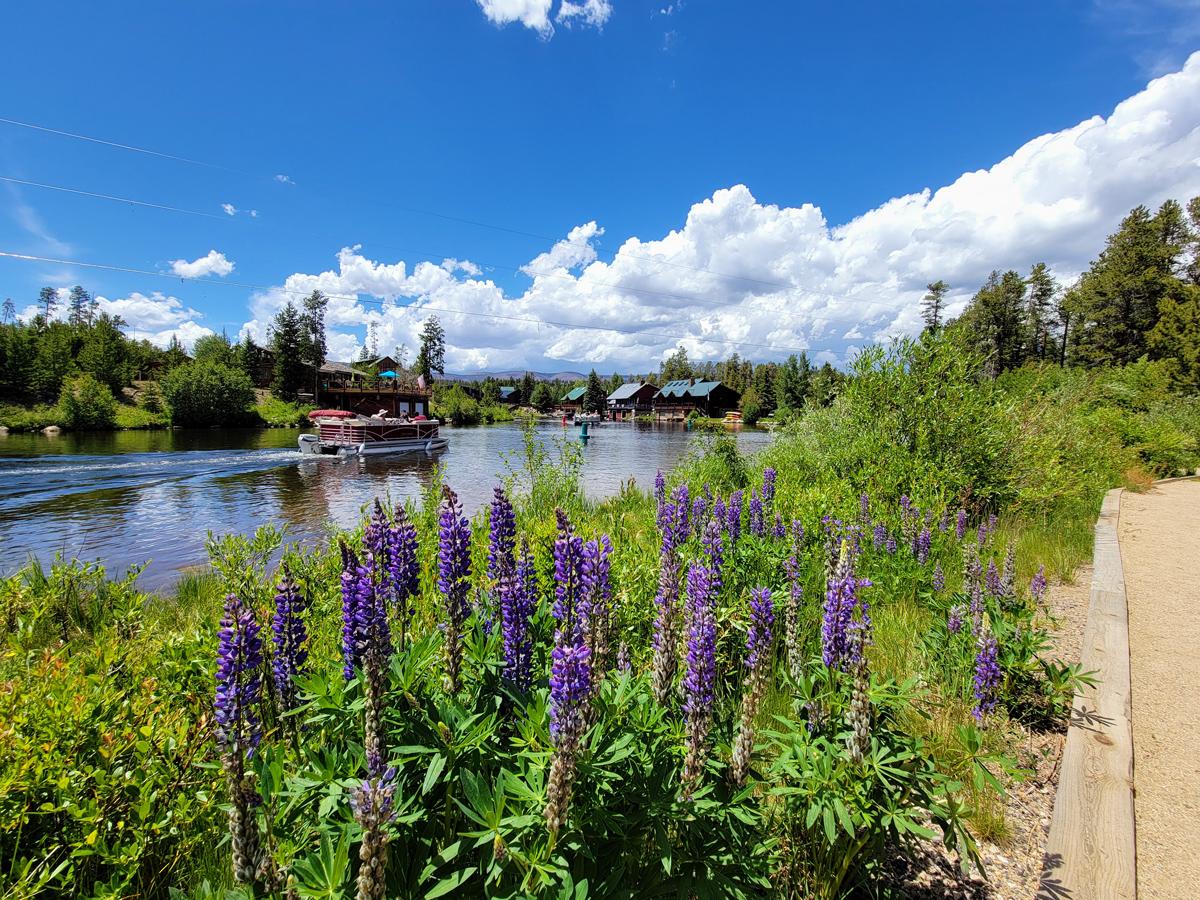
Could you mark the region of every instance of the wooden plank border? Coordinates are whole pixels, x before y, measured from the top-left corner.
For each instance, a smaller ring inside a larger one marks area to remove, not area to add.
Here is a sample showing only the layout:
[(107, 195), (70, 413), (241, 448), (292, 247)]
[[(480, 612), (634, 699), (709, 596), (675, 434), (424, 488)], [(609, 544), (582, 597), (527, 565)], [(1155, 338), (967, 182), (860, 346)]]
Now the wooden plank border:
[(1074, 698), (1038, 893), (1039, 900), (1133, 900), (1136, 896), (1136, 859), (1128, 611), (1117, 529), (1122, 489), (1107, 492), (1095, 527), (1094, 566), (1088, 617), (1081, 648), (1081, 670), (1093, 672), (1097, 685), (1080, 689)]

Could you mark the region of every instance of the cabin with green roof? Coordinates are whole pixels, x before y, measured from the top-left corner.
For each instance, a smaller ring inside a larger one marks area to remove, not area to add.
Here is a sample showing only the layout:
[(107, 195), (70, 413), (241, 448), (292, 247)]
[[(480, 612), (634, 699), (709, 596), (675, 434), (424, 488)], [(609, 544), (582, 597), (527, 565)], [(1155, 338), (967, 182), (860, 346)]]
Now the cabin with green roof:
[(586, 390), (586, 386), (579, 386), (568, 391), (559, 401), (559, 406), (564, 413), (573, 413), (581, 410)]
[(658, 391), (657, 386), (644, 382), (629, 382), (621, 385), (608, 395), (606, 405), (608, 418), (612, 421), (627, 421), (639, 415), (650, 415), (653, 411), (653, 400)]
[(663, 385), (654, 396), (653, 405), (655, 418), (674, 420), (682, 420), (693, 414), (711, 418), (722, 418), (729, 410), (737, 410), (741, 394), (719, 381), (700, 381), (693, 378), (670, 381)]

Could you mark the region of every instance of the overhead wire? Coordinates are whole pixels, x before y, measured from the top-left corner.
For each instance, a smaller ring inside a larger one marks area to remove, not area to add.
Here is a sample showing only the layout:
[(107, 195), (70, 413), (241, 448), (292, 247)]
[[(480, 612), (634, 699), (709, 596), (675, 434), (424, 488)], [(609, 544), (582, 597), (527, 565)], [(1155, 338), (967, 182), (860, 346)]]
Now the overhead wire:
[[(542, 318), (470, 311), (456, 308), (439, 307), (415, 301), (405, 305), (391, 304), (395, 308), (414, 308), (422, 311), (514, 322), (572, 330), (587, 330), (659, 337), (677, 342), (687, 339), (703, 342), (763, 349), (773, 352), (798, 354), (833, 348), (789, 347), (704, 335), (676, 335), (656, 330), (560, 321)], [(182, 281), (275, 292), (297, 296), (307, 296), (312, 292), (239, 281), (181, 276), (171, 273), (110, 264), (47, 257), (0, 250), (0, 257), (26, 261), (31, 261), (134, 274)], [(373, 303), (387, 308), (387, 299), (363, 298), (356, 294), (330, 294), (324, 294), (327, 298), (351, 300), (357, 303)]]
[[(279, 175), (268, 176), (260, 173), (254, 173), (220, 164), (165, 153), (134, 145), (125, 144), (8, 118), (0, 117), (2, 123), (148, 155), (183, 163), (232, 172), (253, 177), (280, 179)], [(395, 204), (388, 204), (391, 208), (407, 212), (516, 235), (554, 242), (562, 240), (561, 236), (552, 236), (437, 211)], [(656, 263), (671, 267), (706, 273), (715, 277), (746, 281), (766, 286), (788, 289), (792, 286), (787, 283), (756, 278), (752, 276), (718, 272), (708, 268), (646, 256), (641, 256), (625, 251), (627, 258)], [(613, 253), (613, 259), (605, 262), (611, 262), (617, 258), (617, 254)]]
[[(112, 195), (0, 175), (2, 181), (110, 201), (228, 221), (234, 221), (232, 217)], [(607, 282), (590, 279), (587, 286), (606, 288), (615, 291), (674, 299), (726, 309), (728, 304), (692, 294), (683, 294), (651, 288), (642, 288), (620, 283)], [(452, 258), (451, 254), (405, 247), (376, 240), (368, 240), (372, 245), (416, 256)], [(533, 277), (528, 270), (528, 266), (514, 266), (477, 259), (472, 261), (487, 269), (499, 269)], [(536, 273), (536, 277), (565, 280), (579, 285), (580, 279), (569, 274), (554, 272)], [(774, 310), (774, 315), (795, 319), (804, 318), (786, 310)], [(322, 239), (327, 236), (307, 231), (308, 236)], [(646, 259), (650, 261), (669, 266), (667, 261)], [(256, 219), (256, 224), (260, 224), (262, 220)]]

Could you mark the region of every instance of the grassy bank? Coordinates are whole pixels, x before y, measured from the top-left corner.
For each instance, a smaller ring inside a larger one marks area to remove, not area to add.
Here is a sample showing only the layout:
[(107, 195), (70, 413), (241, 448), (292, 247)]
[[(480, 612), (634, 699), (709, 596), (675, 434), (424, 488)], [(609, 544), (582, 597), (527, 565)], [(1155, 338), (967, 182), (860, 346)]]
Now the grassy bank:
[[(1091, 524), (1105, 489), (1197, 465), (1198, 402), (1172, 396), (1156, 367), (1143, 364), (1088, 375), (1045, 368), (980, 380), (977, 359), (942, 340), (863, 355), (834, 405), (809, 410), (752, 458), (715, 433), (666, 477), (660, 498), (631, 488), (601, 503), (583, 497), (578, 444), (526, 435), (525, 450), (508, 461), (514, 525), (488, 538), (504, 507), (475, 516), (467, 544), (434, 479), (422, 501), (315, 548), (284, 550), (289, 582), (270, 564), (284, 537), (266, 527), (253, 538), (211, 541), (212, 572), (185, 578), (170, 597), (151, 597), (82, 563), (28, 569), (0, 583), (0, 624), (4, 629), (0, 730), (0, 866), (17, 892), (222, 896), (235, 886), (227, 834), (228, 770), (239, 768), (240, 847), (260, 841), (264, 874), (310, 897), (353, 893), (364, 840), (369, 858), (382, 853), (364, 809), (391, 792), (385, 877), (389, 896), (614, 896), (715, 891), (721, 896), (837, 897), (852, 889), (881, 892), (880, 860), (919, 836), (942, 835), (970, 858), (973, 836), (1003, 836), (1001, 789), (1014, 774), (1008, 722), (1060, 723), (1078, 673), (1039, 658), (1046, 637), (1035, 575), (1068, 576), (1089, 551)], [(224, 745), (218, 745), (212, 702), (222, 602), (234, 594), (225, 641), (261, 627), (263, 694), (242, 683), (260, 724), (223, 713)], [(352, 629), (350, 678), (345, 677), (341, 538), (364, 563), (372, 591), (386, 592), (390, 643)], [(602, 584), (581, 616), (598, 688), (569, 702), (549, 651), (577, 640), (562, 620), (579, 581)], [(273, 649), (271, 618), (295, 607), (308, 637), (297, 677), (272, 687), (277, 664), (297, 658)], [(418, 543), (415, 586), (401, 550), (385, 575), (365, 554), (371, 547), (400, 546), (407, 519)], [(363, 724), (382, 743), (389, 772), (369, 770)], [(528, 566), (488, 570), (528, 545)], [(558, 509), (585, 542), (560, 533)], [(514, 585), (528, 590), (529, 616), (521, 612)], [(766, 640), (763, 587), (774, 610)]]
[[(307, 416), (315, 407), (311, 405), (278, 400), (269, 394), (256, 400), (245, 416), (229, 424), (244, 427), (295, 427), (307, 424)], [(12, 404), (0, 404), (0, 425), (12, 432), (38, 432), (49, 426), (55, 426), (65, 431), (73, 430), (69, 419), (60, 405), (39, 404), (31, 406)], [(171, 427), (170, 413), (160, 410), (151, 410), (132, 403), (116, 403), (110, 426), (85, 430), (144, 430)]]

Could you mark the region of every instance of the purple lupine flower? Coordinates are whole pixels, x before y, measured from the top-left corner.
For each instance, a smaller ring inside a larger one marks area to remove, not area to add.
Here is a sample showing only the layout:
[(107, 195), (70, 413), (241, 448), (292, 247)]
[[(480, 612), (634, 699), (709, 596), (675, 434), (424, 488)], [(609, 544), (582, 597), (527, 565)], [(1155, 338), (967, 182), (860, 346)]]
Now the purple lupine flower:
[(739, 787), (745, 784), (753, 749), (755, 720), (761, 700), (765, 694), (773, 661), (773, 630), (775, 615), (769, 590), (765, 588), (752, 588), (750, 594), (750, 622), (747, 638), (747, 652), (746, 665), (748, 670), (742, 702), (742, 712), (732, 754), (731, 773), (734, 784)]
[(579, 616), (589, 652), (589, 658), (593, 673), (592, 684), (593, 691), (597, 691), (606, 669), (611, 625), (611, 591), (609, 579), (612, 545), (608, 535), (602, 535), (599, 541), (591, 540), (583, 544), (580, 584)]
[(217, 662), (214, 707), (217, 743), (220, 749), (230, 797), (229, 828), (234, 881), (253, 886), (271, 875), (271, 858), (264, 853), (254, 808), (261, 802), (254, 784), (253, 774), (246, 771), (246, 760), (253, 755), (262, 735), (258, 710), (262, 693), (262, 639), (253, 608), (236, 594), (228, 594), (218, 634)]
[(947, 621), (947, 630), (952, 634), (959, 634), (963, 628), (966, 609), (963, 605), (959, 604), (951, 607)]
[(948, 508), (944, 508), (938, 522), (938, 531), (945, 534), (949, 528), (949, 512)]
[(262, 643), (259, 626), (253, 608), (237, 594), (230, 593), (226, 598), (218, 633), (216, 684), (214, 707), (217, 742), (223, 752), (235, 757), (250, 756), (261, 740), (262, 732), (258, 713), (262, 692)]
[(763, 472), (762, 499), (766, 510), (770, 513), (773, 509), (776, 491), (776, 470), (771, 467), (766, 467)]
[(883, 548), (889, 537), (888, 530), (884, 524), (881, 523), (874, 525), (873, 536), (874, 549), (878, 551)]
[(795, 520), (792, 527), (793, 541), (792, 553), (785, 562), (785, 569), (789, 582), (789, 599), (785, 614), (785, 647), (787, 655), (789, 672), (794, 682), (798, 683), (803, 673), (803, 665), (800, 629), (800, 614), (803, 598), (803, 588), (801, 580), (801, 565), (800, 561), (803, 548), (804, 529), (799, 520)]
[(759, 666), (771, 646), (775, 616), (774, 608), (769, 589), (765, 588), (751, 588), (750, 595), (750, 608), (751, 616), (746, 645), (747, 649), (746, 667), (753, 669)]
[(1045, 594), (1047, 587), (1047, 582), (1045, 574), (1045, 569), (1043, 564), (1038, 570), (1033, 577), (1030, 583), (1030, 592), (1036, 603), (1040, 602)]
[(956, 529), (955, 527), (956, 540), (960, 541), (963, 539), (967, 526), (967, 514), (965, 510), (960, 508), (957, 513), (956, 518)]
[(383, 900), (386, 894), (385, 876), (387, 863), (388, 839), (385, 829), (394, 816), (394, 801), (396, 769), (390, 768), (381, 774), (370, 776), (359, 784), (351, 795), (351, 808), (362, 830), (362, 841), (360, 849), (360, 864), (357, 880), (357, 897), (361, 900)]
[(713, 513), (713, 517), (719, 524), (722, 529), (727, 528), (727, 508), (724, 500), (720, 497), (716, 497), (712, 507)]
[(679, 543), (686, 541), (690, 531), (689, 515), (691, 510), (691, 504), (688, 486), (684, 483), (678, 486), (671, 496), (675, 509), (675, 520), (674, 525), (679, 536)]
[(515, 517), (512, 505), (502, 487), (496, 486), (493, 491), (493, 498), (490, 506), (487, 575), (495, 584), (512, 572), (515, 565), (515, 540), (516, 532)]
[(886, 549), (888, 553), (894, 555), (897, 550), (897, 544), (896, 539), (892, 534), (888, 534), (886, 542)]
[(443, 628), (447, 691), (452, 694), (459, 691), (464, 637), (463, 630), (471, 609), (468, 601), (469, 583), (471, 530), (468, 520), (463, 516), (456, 493), (448, 487), (443, 486), (444, 497), (439, 517), (438, 587), (443, 599)]
[(860, 494), (860, 522), (865, 526), (869, 525), (872, 521), (871, 510), (871, 503), (869, 494), (865, 491)]
[(499, 593), (504, 657), (504, 677), (517, 692), (527, 693), (532, 684), (532, 637), (530, 629), (531, 621), (536, 605), (536, 576), (531, 552), (526, 544), (522, 549), (515, 571), (501, 580)]
[(684, 700), (683, 710), (687, 729), (687, 750), (683, 772), (683, 798), (689, 799), (703, 772), (715, 698), (716, 656), (716, 630), (714, 597), (711, 590), (709, 569), (698, 563), (693, 563), (688, 573), (687, 590), (690, 618), (686, 670), (683, 680)]
[(709, 582), (709, 587), (713, 596), (718, 596), (723, 585), (722, 571), (724, 560), (724, 547), (721, 530), (716, 522), (710, 522), (701, 538), (701, 546), (707, 558), (707, 566)]
[(749, 530), (752, 535), (759, 537), (764, 536), (765, 531), (764, 522), (763, 503), (758, 493), (757, 488), (752, 492), (749, 507)]
[(629, 647), (626, 641), (620, 641), (618, 648), (616, 666), (617, 670), (623, 673), (629, 673), (632, 669)]
[(705, 496), (701, 495), (695, 498), (692, 503), (692, 527), (697, 531), (702, 530), (706, 521), (708, 509), (708, 501)]
[(787, 534), (787, 530), (783, 518), (781, 514), (777, 513), (774, 515), (773, 537), (780, 540), (786, 538)]
[(729, 500), (726, 518), (726, 530), (729, 537), (731, 546), (737, 543), (741, 533), (742, 510), (743, 500), (743, 491), (737, 490), (732, 493)]
[(659, 514), (660, 527), (661, 525), (661, 514), (666, 497), (665, 482), (665, 478), (662, 471), (658, 469), (655, 479), (654, 496)]
[(869, 608), (864, 598), (859, 596), (860, 589), (871, 585), (869, 580), (857, 577), (854, 568), (854, 559), (849, 549), (848, 542), (843, 541), (839, 559), (832, 577), (829, 581), (823, 612), (822, 635), (822, 658), (827, 667), (841, 669), (855, 662), (849, 630), (858, 626), (869, 631), (870, 623)]
[(978, 640), (974, 676), (974, 695), (976, 703), (972, 713), (977, 722), (982, 722), (985, 715), (993, 710), (997, 704), (997, 695), (1002, 675), (998, 660), (998, 645), (996, 640), (991, 634), (982, 634)]
[(586, 727), (592, 689), (591, 661), (580, 604), (583, 591), (583, 540), (575, 535), (566, 514), (561, 510), (556, 510), (558, 533), (554, 546), (556, 597), (553, 613), (557, 623), (551, 656), (550, 691), (550, 732), (555, 750), (547, 785), (548, 800), (544, 813), (551, 833), (555, 834), (566, 820), (575, 773), (575, 755)]
[[(655, 598), (656, 614), (653, 631), (652, 689), (657, 702), (665, 707), (669, 699), (676, 668), (677, 648), (679, 636), (679, 582), (680, 564), (678, 552), (671, 531), (665, 531), (662, 536), (658, 588)], [(710, 519), (707, 529), (715, 527), (715, 519)]]
[(932, 581), (932, 586), (934, 591), (939, 593), (945, 588), (945, 576), (940, 561), (936, 561)]
[(1000, 575), (994, 560), (989, 560), (986, 571), (986, 585), (988, 593), (993, 597), (998, 599), (1003, 596), (1003, 587)]
[(901, 511), (902, 520), (906, 520), (914, 516), (914, 510), (912, 502), (907, 494), (903, 494), (900, 499)]
[(1015, 586), (1016, 582), (1016, 544), (1010, 543), (1007, 548), (1000, 580), (1002, 595), (1006, 598), (1015, 598), (1016, 594)]
[(985, 546), (989, 536), (988, 526), (986, 522), (981, 521), (977, 527), (977, 544), (981, 549)]
[(931, 549), (932, 536), (929, 528), (925, 527), (919, 533), (916, 539), (914, 550), (917, 561), (922, 565), (926, 563), (929, 557)]
[(308, 636), (303, 616), (307, 608), (305, 600), (285, 565), (275, 598), (275, 613), (272, 620), (272, 638), (274, 646), (272, 665), (274, 682), (280, 710), (285, 712), (295, 709), (298, 705), (295, 679), (304, 673), (308, 657)]
[(419, 592), (419, 564), (417, 535), (416, 530), (403, 505), (397, 505), (388, 531), (386, 544), (393, 602), (403, 628), (407, 618), (411, 611), (410, 602)]
[(343, 607), (343, 673), (347, 681), (353, 679), (356, 668), (361, 667), (375, 619), (382, 616), (382, 627), (386, 629), (386, 614), (381, 610), (370, 564), (362, 562), (356, 553), (343, 540), (341, 544), (342, 564), (341, 580)]

